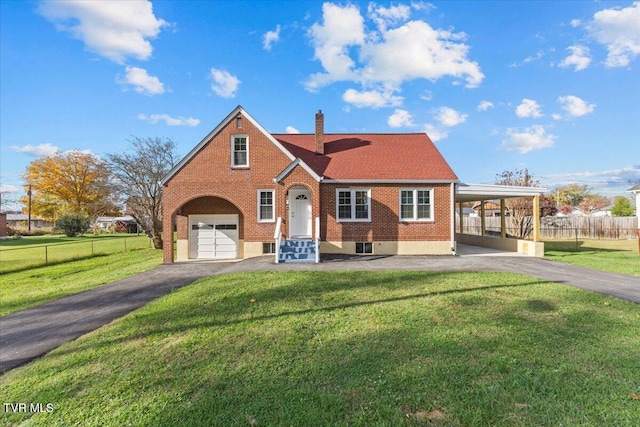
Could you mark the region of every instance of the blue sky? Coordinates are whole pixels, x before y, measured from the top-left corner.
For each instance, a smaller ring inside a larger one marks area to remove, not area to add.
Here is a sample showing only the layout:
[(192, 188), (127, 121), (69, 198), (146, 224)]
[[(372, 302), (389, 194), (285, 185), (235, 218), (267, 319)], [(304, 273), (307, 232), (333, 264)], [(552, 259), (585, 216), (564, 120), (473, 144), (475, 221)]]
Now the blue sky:
[(414, 2), (220, 1), (91, 2), (85, 1), (1, 1), (0, 6), (0, 179), (4, 198), (16, 198), (22, 189), (24, 168), (37, 156), (72, 150), (87, 150), (99, 156), (126, 149), (132, 137), (170, 137), (176, 141), (181, 154), (186, 154), (239, 103), (270, 132), (313, 132), (315, 111), (324, 110), (326, 132), (428, 132), (463, 183), (492, 183), (501, 171), (527, 168), (549, 188), (574, 182), (591, 186), (595, 192), (608, 196), (624, 195), (630, 181), (640, 182), (640, 2), (624, 1), (482, 1)]

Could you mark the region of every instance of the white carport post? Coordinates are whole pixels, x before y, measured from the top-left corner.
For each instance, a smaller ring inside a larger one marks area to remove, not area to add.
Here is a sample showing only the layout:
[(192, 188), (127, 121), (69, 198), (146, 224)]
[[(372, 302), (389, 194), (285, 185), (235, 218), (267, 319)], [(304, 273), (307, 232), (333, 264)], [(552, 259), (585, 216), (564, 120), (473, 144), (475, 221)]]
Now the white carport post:
[(501, 238), (506, 238), (506, 216), (505, 218), (506, 206), (505, 199), (501, 197), (500, 202), (500, 211), (501, 231)]
[(485, 200), (481, 200), (481, 230), (480, 235), (483, 236), (485, 235), (486, 226), (485, 211)]

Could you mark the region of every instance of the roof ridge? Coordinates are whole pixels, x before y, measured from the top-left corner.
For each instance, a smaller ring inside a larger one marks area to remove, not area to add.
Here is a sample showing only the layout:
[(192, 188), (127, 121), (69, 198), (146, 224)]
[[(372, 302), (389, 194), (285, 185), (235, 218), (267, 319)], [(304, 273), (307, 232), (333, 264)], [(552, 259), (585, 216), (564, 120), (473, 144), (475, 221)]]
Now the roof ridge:
[[(340, 133), (342, 132), (329, 133), (325, 132), (324, 135), (423, 135), (428, 134), (425, 132), (408, 132), (404, 133), (400, 132), (371, 132), (349, 133)], [(277, 135), (300, 136), (312, 136), (316, 133), (292, 133), (294, 134), (287, 133), (283, 133), (273, 132), (272, 135)]]

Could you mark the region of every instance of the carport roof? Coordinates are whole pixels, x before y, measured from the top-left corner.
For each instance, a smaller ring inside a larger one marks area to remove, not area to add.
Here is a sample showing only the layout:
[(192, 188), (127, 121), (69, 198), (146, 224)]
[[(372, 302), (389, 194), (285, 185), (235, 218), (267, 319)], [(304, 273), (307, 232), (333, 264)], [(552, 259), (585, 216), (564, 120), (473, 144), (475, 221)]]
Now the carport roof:
[(520, 197), (531, 197), (539, 195), (549, 190), (547, 188), (514, 186), (479, 184), (474, 184), (458, 183), (455, 199), (456, 202), (463, 202), (509, 198)]

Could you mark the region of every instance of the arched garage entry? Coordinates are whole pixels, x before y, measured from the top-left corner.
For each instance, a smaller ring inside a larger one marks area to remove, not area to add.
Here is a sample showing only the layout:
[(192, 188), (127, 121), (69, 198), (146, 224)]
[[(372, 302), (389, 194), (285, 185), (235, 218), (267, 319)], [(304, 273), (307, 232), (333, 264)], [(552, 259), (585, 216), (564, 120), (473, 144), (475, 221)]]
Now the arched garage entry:
[(244, 233), (244, 216), (238, 207), (230, 201), (216, 196), (203, 196), (188, 201), (178, 209), (176, 217), (177, 242), (175, 261), (182, 261), (193, 259), (233, 259), (242, 257)]

